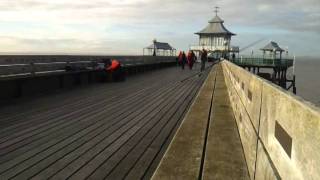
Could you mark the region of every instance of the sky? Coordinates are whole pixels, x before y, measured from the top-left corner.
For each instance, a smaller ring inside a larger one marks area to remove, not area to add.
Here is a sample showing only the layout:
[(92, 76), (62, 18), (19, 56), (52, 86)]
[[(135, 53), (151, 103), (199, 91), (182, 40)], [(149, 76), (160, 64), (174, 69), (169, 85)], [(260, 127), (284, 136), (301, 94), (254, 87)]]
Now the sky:
[(264, 39), (259, 44), (246, 50), (259, 54), (259, 49), (271, 40), (278, 42), (281, 47), (288, 48), (290, 53), (300, 56), (309, 56), (320, 57), (320, 0), (185, 0), (0, 0), (0, 54), (95, 54), (102, 55), (106, 54), (121, 55), (141, 55), (143, 47), (150, 45), (153, 39), (163, 42), (167, 42), (179, 50), (187, 50), (190, 45), (198, 44), (198, 36), (194, 34), (204, 28), (210, 19), (214, 17), (214, 6), (220, 6), (219, 16), (225, 21), (226, 28), (237, 35), (232, 39), (232, 45), (244, 47), (260, 39)]

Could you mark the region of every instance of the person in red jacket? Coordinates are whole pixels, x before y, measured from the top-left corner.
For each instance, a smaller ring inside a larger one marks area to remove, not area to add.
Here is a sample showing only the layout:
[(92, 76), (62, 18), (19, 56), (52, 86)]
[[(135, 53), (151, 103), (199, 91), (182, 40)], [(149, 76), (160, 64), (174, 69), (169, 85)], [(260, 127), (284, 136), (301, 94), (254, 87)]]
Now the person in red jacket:
[(112, 76), (112, 80), (115, 81), (124, 81), (125, 79), (125, 73), (122, 67), (120, 62), (119, 61), (114, 59), (112, 60), (109, 59), (105, 61), (105, 68), (106, 72)]
[(108, 72), (112, 72), (111, 73), (116, 71), (120, 68), (121, 68), (120, 62), (116, 60), (111, 60), (113, 61), (109, 61), (107, 66), (106, 69)]
[(193, 51), (189, 51), (187, 56), (187, 60), (190, 70), (192, 70), (193, 66), (193, 65), (197, 59), (196, 56)]
[(178, 60), (180, 65), (181, 65), (183, 71), (186, 63), (187, 63), (187, 59), (186, 55), (184, 51), (183, 50), (181, 55), (179, 54)]

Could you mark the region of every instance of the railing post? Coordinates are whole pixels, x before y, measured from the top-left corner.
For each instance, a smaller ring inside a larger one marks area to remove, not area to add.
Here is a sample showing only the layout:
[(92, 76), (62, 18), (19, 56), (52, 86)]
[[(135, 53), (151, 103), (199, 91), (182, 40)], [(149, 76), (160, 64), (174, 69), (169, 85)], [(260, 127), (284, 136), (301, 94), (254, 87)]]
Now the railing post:
[(295, 75), (295, 64), (296, 58), (294, 54), (293, 61), (293, 75)]
[(36, 72), (35, 67), (35, 66), (34, 62), (32, 62), (30, 63), (31, 71), (31, 75), (34, 76), (35, 74), (35, 70)]

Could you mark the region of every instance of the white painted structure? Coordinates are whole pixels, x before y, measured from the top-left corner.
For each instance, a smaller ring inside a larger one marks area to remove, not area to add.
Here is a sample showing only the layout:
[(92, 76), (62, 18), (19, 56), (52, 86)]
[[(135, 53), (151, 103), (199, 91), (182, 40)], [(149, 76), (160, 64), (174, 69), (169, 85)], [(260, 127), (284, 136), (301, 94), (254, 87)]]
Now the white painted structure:
[(199, 36), (199, 44), (197, 45), (191, 45), (189, 50), (200, 51), (203, 49), (205, 49), (210, 52), (229, 52), (231, 51), (238, 52), (234, 50), (240, 49), (237, 47), (231, 47), (231, 37), (235, 35), (235, 34), (226, 29), (224, 25), (223, 26), (224, 21), (217, 15), (218, 11), (216, 8), (215, 13), (216, 11), (216, 16), (212, 19), (210, 20), (208, 25), (202, 30), (194, 34), (200, 35)]

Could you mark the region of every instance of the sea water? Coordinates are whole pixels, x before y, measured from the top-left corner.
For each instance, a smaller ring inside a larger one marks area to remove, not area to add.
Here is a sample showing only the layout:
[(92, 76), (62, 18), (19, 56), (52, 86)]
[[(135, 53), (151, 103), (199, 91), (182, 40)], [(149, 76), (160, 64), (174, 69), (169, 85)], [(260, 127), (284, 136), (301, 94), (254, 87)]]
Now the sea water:
[(297, 95), (302, 97), (302, 98), (315, 104), (320, 107), (320, 59), (312, 58), (297, 58), (296, 61), (295, 65), (296, 83), (297, 91)]

